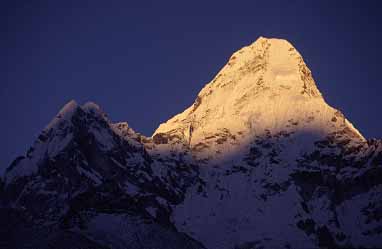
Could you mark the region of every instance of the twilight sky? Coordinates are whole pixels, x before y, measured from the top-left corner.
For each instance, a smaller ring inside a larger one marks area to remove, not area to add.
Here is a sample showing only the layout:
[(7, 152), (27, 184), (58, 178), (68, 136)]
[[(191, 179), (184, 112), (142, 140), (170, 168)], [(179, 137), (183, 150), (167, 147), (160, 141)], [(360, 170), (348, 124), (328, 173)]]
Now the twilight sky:
[(102, 107), (113, 121), (126, 121), (137, 131), (149, 136), (158, 125), (191, 105), (200, 89), (215, 76), (233, 52), (251, 43), (261, 36), (287, 39), (299, 50), (312, 72), (318, 86), (329, 104), (341, 110), (354, 125), (368, 138), (375, 137), (382, 138), (382, 118), (381, 103), (382, 91), (381, 76), (382, 1), (206, 1), (103, 1), (99, 0), (83, 1), (15, 1), (0, 8), (1, 22), (0, 50), (2, 56), (0, 72), (0, 101), (1, 115), (0, 130), (3, 141), (0, 150), (0, 174), (7, 167), (15, 156), (24, 154), (42, 129), (65, 103), (72, 99), (80, 103), (93, 100)]

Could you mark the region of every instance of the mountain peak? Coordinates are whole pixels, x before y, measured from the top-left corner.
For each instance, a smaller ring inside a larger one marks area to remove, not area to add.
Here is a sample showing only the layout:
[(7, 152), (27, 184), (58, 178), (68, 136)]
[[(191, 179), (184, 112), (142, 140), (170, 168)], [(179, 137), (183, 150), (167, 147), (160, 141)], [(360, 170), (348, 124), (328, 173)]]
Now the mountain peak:
[(80, 109), (80, 107), (75, 100), (71, 100), (61, 108), (61, 109), (57, 114), (46, 127), (45, 129), (46, 131), (51, 129), (55, 127), (61, 123), (64, 122), (70, 121), (70, 120), (74, 114), (75, 113)]
[[(323, 136), (342, 128), (345, 124), (362, 138), (349, 122), (341, 115), (341, 122), (336, 123), (331, 121), (339, 111), (331, 107), (326, 103), (316, 85), (310, 71), (299, 53), (287, 40), (261, 37), (253, 43), (235, 52), (213, 80), (202, 89), (193, 104), (183, 112), (175, 116), (158, 127), (153, 136), (163, 133), (168, 134), (176, 134), (183, 137), (186, 142), (192, 147), (205, 142), (207, 138), (227, 130), (232, 134), (242, 134), (248, 137), (260, 136), (269, 131), (273, 133), (297, 130), (308, 130)], [(298, 123), (301, 125), (290, 125), (290, 123)]]
[(68, 113), (70, 113), (74, 111), (78, 106), (77, 102), (74, 100), (70, 100), (68, 103), (63, 106), (59, 112), (59, 114), (66, 115)]
[[(302, 94), (306, 96), (320, 97), (322, 95), (317, 88), (310, 71), (306, 65), (301, 55), (294, 47), (291, 43), (284, 39), (269, 38), (259, 37), (254, 43), (239, 50), (232, 55), (227, 63), (214, 80), (218, 81), (217, 77), (225, 76), (224, 83), (230, 82), (245, 83), (236, 81), (238, 77), (243, 77), (247, 75), (252, 78), (252, 84), (268, 83), (264, 86), (274, 91), (287, 90), (282, 94)], [(235, 89), (240, 91), (240, 88)]]
[(93, 112), (97, 112), (101, 111), (101, 109), (99, 105), (91, 101), (86, 102), (83, 106), (82, 104), (82, 109), (85, 110), (91, 111)]
[(101, 108), (99, 105), (93, 102), (89, 101), (90, 102), (86, 102), (83, 106), (82, 104), (81, 109), (87, 113), (91, 114), (105, 120), (108, 120), (107, 115)]

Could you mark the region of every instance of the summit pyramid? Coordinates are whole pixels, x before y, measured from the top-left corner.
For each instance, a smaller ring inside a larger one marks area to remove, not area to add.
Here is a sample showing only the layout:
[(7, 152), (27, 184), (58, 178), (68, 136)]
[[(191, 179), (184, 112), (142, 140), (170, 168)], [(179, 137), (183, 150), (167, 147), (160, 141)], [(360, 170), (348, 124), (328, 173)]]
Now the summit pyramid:
[[(256, 136), (261, 136), (268, 132), (275, 134), (281, 132), (290, 133), (303, 131), (322, 137), (334, 132), (347, 129), (357, 141), (366, 141), (363, 137), (341, 113), (327, 104), (317, 87), (310, 71), (299, 52), (286, 40), (260, 37), (254, 43), (235, 52), (213, 80), (200, 91), (194, 103), (184, 111), (159, 126), (153, 136), (180, 138), (196, 151), (203, 151), (209, 155), (214, 151), (229, 150), (226, 145), (222, 148), (215, 148), (216, 140), (228, 133), (231, 138), (235, 137), (236, 142), (240, 139), (244, 144)], [(237, 150), (236, 146), (230, 149)]]

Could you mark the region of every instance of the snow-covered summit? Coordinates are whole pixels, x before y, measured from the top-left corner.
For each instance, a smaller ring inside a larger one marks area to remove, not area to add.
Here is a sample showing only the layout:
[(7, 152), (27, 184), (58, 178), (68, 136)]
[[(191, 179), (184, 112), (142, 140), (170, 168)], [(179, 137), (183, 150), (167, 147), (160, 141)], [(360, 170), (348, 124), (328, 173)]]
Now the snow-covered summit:
[(71, 100), (65, 104), (56, 115), (49, 123), (45, 128), (44, 131), (48, 132), (47, 131), (59, 128), (59, 127), (62, 128), (65, 124), (67, 125), (71, 123), (71, 118), (78, 113), (87, 113), (91, 115), (96, 116), (102, 119), (107, 119), (107, 115), (105, 113), (96, 103), (92, 102), (87, 102), (83, 105), (79, 105), (75, 100)]
[(75, 100), (71, 100), (62, 107), (61, 109), (57, 114), (46, 127), (45, 130), (47, 130), (51, 129), (55, 127), (64, 120), (65, 121), (70, 120), (74, 114), (74, 113), (80, 109), (80, 107)]
[(268, 39), (260, 36), (254, 43), (235, 52), (213, 80), (202, 89), (193, 104), (183, 112), (175, 116), (166, 122), (160, 125), (154, 133), (153, 137), (163, 134), (176, 134), (184, 139), (192, 148), (201, 144), (205, 144), (207, 139), (226, 130), (233, 136), (243, 136), (247, 138), (264, 135), (268, 130), (272, 133), (288, 131), (303, 130), (316, 133), (320, 136), (325, 136), (330, 133), (347, 127), (358, 135), (360, 140), (364, 140), (362, 136), (339, 111), (329, 106), (325, 101), (315, 83), (311, 73), (300, 54), (288, 41), (281, 39)]
[(93, 115), (97, 116), (102, 119), (108, 120), (107, 114), (103, 111), (99, 105), (93, 102), (89, 101), (82, 105), (81, 108), (84, 112), (89, 113)]
[[(47, 160), (53, 160), (65, 152), (69, 148), (77, 146), (81, 143), (82, 136), (89, 136), (93, 138), (92, 142), (96, 143), (100, 150), (107, 151), (117, 146), (116, 138), (122, 137), (119, 130), (115, 128), (115, 125), (108, 119), (106, 114), (98, 105), (93, 102), (88, 102), (80, 106), (74, 99), (66, 103), (40, 134), (37, 139), (28, 151), (25, 157), (20, 157), (20, 160), (16, 160), (18, 165), (16, 168), (12, 166), (8, 168), (5, 175), (6, 183), (18, 178), (28, 176), (34, 174), (38, 171), (38, 165)], [(135, 134), (133, 130), (129, 134), (123, 137), (123, 140), (134, 146), (143, 147), (133, 139)]]

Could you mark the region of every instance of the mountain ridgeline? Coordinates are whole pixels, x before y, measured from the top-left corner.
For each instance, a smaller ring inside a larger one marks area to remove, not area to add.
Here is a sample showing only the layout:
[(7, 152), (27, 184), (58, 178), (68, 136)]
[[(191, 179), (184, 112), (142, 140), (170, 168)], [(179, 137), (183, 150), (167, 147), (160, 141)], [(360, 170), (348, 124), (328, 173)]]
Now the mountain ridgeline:
[(241, 249), (264, 248), (382, 248), (382, 140), (366, 140), (340, 111), (328, 105), (316, 85), (310, 71), (298, 51), (287, 40), (260, 38), (254, 43), (235, 52), (214, 79), (201, 90), (195, 101), (189, 108), (160, 125), (150, 138), (136, 132), (126, 123), (113, 123), (95, 102), (79, 105), (74, 101), (69, 102), (46, 127), (24, 156), (17, 157), (6, 171), (4, 178), (0, 181), (1, 211), (0, 248), (90, 248), (167, 249), (174, 248)]

